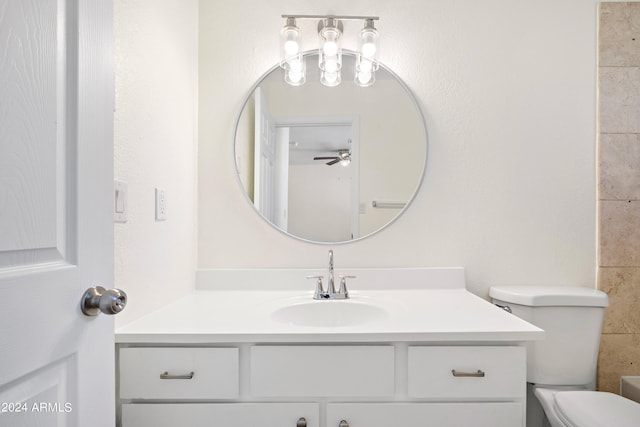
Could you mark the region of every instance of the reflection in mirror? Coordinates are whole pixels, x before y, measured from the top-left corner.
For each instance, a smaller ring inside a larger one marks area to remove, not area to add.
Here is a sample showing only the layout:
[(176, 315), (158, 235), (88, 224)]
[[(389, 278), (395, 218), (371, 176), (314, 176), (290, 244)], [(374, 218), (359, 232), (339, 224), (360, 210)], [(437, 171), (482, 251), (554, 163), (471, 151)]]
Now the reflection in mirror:
[[(237, 123), (235, 139), (235, 159), (240, 181), (248, 198), (265, 219), (285, 233), (309, 241), (331, 243), (345, 242), (367, 236), (384, 227), (398, 216), (414, 196), (421, 182), (426, 161), (427, 143), (424, 119), (413, 97), (401, 81), (383, 66), (378, 71), (375, 85), (364, 88), (345, 80), (339, 87), (325, 87), (309, 72), (317, 58), (314, 54), (308, 54), (308, 81), (302, 86), (296, 87), (285, 84), (282, 69), (276, 68), (267, 73), (257, 84), (245, 104)], [(354, 57), (346, 52), (343, 57), (343, 68), (353, 69)]]

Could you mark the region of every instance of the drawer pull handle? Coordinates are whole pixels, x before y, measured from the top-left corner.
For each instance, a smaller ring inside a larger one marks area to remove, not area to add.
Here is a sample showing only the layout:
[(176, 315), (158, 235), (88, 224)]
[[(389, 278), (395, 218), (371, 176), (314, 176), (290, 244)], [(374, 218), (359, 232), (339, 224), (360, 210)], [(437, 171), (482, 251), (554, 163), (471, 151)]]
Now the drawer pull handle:
[(349, 423), (345, 420), (341, 420), (339, 424), (339, 427), (349, 427)]
[(476, 372), (469, 372), (457, 371), (454, 369), (451, 371), (454, 377), (477, 377), (482, 378), (480, 377), (485, 377), (485, 372), (481, 370), (477, 370)]
[(307, 427), (307, 422), (305, 418), (304, 417), (300, 417), (297, 422), (296, 427)]
[(160, 379), (169, 379), (167, 380), (176, 379), (186, 379), (190, 380), (194, 377), (194, 373), (193, 371), (188, 374), (182, 375), (172, 375), (165, 371), (166, 372), (160, 374)]

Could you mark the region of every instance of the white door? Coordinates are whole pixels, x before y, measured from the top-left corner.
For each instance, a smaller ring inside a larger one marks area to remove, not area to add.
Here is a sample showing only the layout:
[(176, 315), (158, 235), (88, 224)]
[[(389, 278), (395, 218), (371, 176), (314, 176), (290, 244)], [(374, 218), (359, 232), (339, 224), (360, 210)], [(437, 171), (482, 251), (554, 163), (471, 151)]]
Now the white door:
[(276, 155), (275, 124), (269, 110), (266, 98), (259, 87), (254, 91), (255, 105), (255, 136), (254, 159), (254, 204), (257, 210), (267, 219), (271, 222), (275, 224), (275, 208), (273, 188), (275, 179), (275, 171)]
[(274, 214), (273, 223), (283, 231), (287, 231), (288, 227), (288, 202), (289, 168), (290, 140), (288, 127), (276, 127), (275, 132), (276, 155), (275, 158), (275, 175), (272, 190), (274, 201)]
[(81, 313), (79, 302), (85, 289), (97, 285), (111, 287), (113, 280), (113, 229), (112, 224), (113, 184), (113, 0), (0, 0), (0, 406), (0, 426), (111, 426), (115, 425), (113, 318), (105, 315), (87, 317)]

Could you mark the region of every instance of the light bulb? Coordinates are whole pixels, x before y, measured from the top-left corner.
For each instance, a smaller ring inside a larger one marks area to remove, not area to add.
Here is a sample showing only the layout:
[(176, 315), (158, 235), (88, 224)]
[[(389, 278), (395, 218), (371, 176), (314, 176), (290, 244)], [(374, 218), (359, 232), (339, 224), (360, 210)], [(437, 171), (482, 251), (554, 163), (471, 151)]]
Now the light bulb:
[(338, 50), (338, 46), (336, 42), (330, 41), (328, 41), (323, 44), (323, 51), (325, 55), (330, 56), (334, 56), (337, 54)]
[(362, 71), (357, 74), (357, 78), (360, 85), (365, 85), (369, 83), (371, 79), (372, 75), (371, 72), (366, 72)]
[(324, 64), (324, 68), (327, 73), (335, 73), (338, 69), (338, 64), (336, 60), (331, 60), (327, 59)]
[(297, 41), (293, 40), (287, 40), (284, 44), (284, 50), (286, 54), (286, 55), (291, 56), (297, 55), (299, 51), (299, 45)]
[(323, 71), (321, 74), (321, 83), (325, 86), (331, 87), (338, 86), (341, 82), (341, 74), (339, 71), (335, 72), (329, 72)]
[(367, 58), (373, 58), (375, 54), (377, 49), (375, 44), (371, 42), (367, 43), (362, 44), (362, 55)]
[(288, 71), (288, 81), (294, 84), (300, 83), (301, 79), (302, 81), (303, 76), (302, 72), (290, 70), (291, 71)]
[(363, 59), (359, 64), (358, 66), (358, 70), (363, 72), (367, 72), (370, 73), (373, 69), (373, 64), (371, 61)]
[(335, 72), (326, 72), (325, 74), (325, 78), (328, 83), (335, 83), (337, 79), (337, 73)]
[(302, 60), (298, 58), (295, 59), (289, 62), (289, 66), (291, 71), (296, 72), (302, 72), (303, 68), (303, 64), (304, 65)]

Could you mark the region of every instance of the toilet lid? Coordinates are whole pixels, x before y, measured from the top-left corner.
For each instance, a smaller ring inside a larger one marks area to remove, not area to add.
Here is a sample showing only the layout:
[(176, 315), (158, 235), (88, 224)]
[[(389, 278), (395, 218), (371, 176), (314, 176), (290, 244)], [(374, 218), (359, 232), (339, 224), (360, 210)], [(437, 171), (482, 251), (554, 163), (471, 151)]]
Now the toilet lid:
[(605, 392), (583, 391), (564, 391), (555, 394), (555, 404), (558, 414), (568, 426), (583, 427), (640, 427), (640, 404), (615, 394)]

